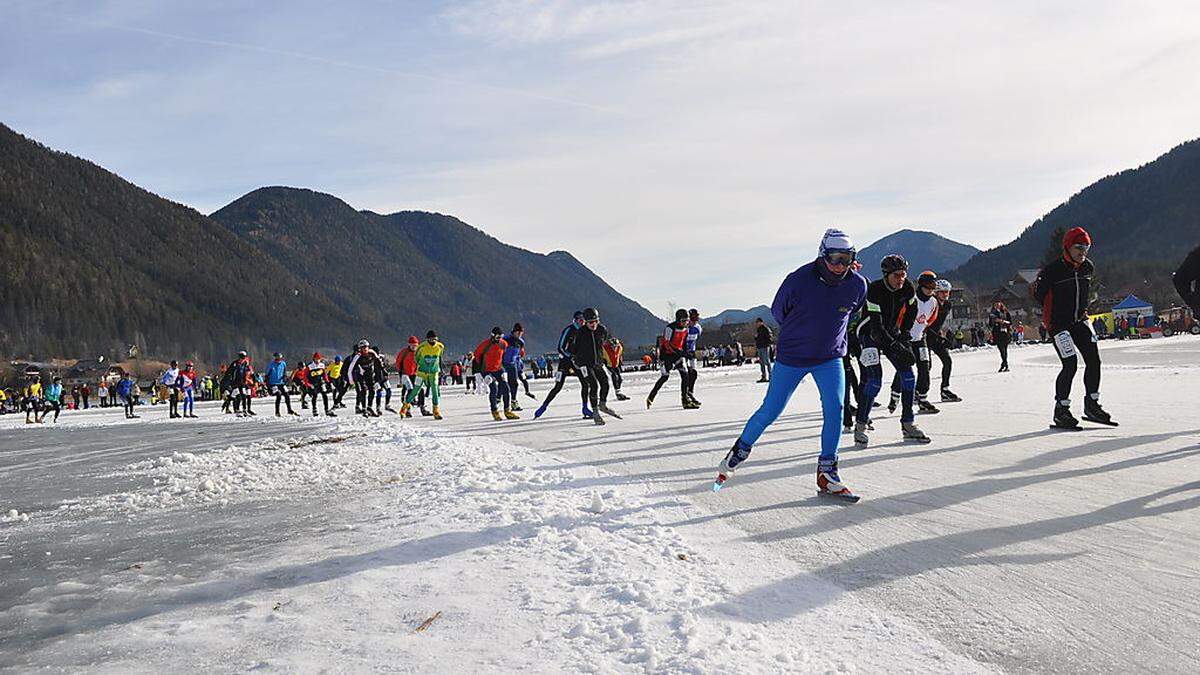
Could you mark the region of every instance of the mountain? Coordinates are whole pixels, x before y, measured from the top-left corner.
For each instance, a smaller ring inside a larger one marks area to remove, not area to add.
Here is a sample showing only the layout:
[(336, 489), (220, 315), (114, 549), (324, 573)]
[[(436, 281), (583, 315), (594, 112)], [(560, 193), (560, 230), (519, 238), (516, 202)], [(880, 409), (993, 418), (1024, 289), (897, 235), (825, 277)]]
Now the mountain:
[(876, 279), (880, 277), (880, 262), (886, 255), (898, 253), (904, 256), (910, 264), (909, 273), (914, 277), (925, 270), (933, 270), (943, 277), (943, 272), (960, 265), (979, 252), (977, 248), (951, 240), (930, 232), (903, 229), (880, 239), (859, 251), (857, 258), (863, 265), (863, 273), (869, 279)]
[(435, 328), (449, 345), (464, 350), (486, 337), (493, 324), (507, 331), (516, 320), (524, 325), (528, 347), (534, 351), (552, 349), (559, 333), (575, 310), (594, 305), (611, 332), (636, 345), (656, 333), (662, 321), (633, 301), (620, 294), (567, 252), (536, 253), (505, 244), (451, 216), (410, 210), (386, 215), (356, 210), (335, 197), (309, 190), (281, 187), (257, 189), (212, 214), (211, 218), (318, 286), (327, 289), (336, 304), (355, 316), (374, 339), (393, 352), (410, 333), (423, 337), (427, 328)]
[(953, 278), (979, 289), (993, 288), (1012, 278), (1018, 268), (1040, 268), (1055, 231), (1082, 225), (1090, 232), (1094, 243), (1090, 254), (1097, 265), (1099, 281), (1109, 296), (1135, 291), (1155, 303), (1179, 302), (1170, 286), (1170, 275), (1190, 250), (1200, 244), (1200, 139), (1183, 143), (1145, 165), (1103, 178), (1082, 190), (1025, 229), (1014, 241), (979, 254), (951, 272)]
[(321, 334), (327, 325), (344, 325), (354, 319), (321, 291), (216, 222), (191, 209), (156, 196), (87, 161), (49, 149), (0, 124), (0, 250), (5, 252), (0, 271), (0, 355), (74, 356), (121, 353), (131, 343), (160, 354), (226, 355), (236, 345), (280, 344), (295, 336)]
[(595, 305), (612, 332), (636, 344), (657, 332), (662, 321), (612, 288), (566, 251), (540, 255), (507, 245), (449, 216), (412, 211), (385, 215), (355, 210), (333, 196), (291, 188), (261, 188), (241, 198), (209, 217), (148, 192), (90, 162), (45, 147), (0, 124), (0, 249), (6, 253), (0, 272), (0, 355), (51, 357), (123, 353), (125, 346), (137, 343), (143, 354), (223, 360), (238, 348), (248, 348), (261, 360), (272, 350), (344, 349), (364, 335), (394, 352), (409, 335), (436, 328), (452, 352), (472, 347), (496, 324), (507, 330), (515, 320), (525, 324), (531, 350), (548, 349), (575, 309)]
[(747, 310), (727, 309), (711, 317), (700, 320), (703, 328), (717, 328), (729, 324), (742, 324), (752, 322), (761, 317), (764, 322), (773, 327), (776, 325), (770, 309), (767, 305), (760, 305)]

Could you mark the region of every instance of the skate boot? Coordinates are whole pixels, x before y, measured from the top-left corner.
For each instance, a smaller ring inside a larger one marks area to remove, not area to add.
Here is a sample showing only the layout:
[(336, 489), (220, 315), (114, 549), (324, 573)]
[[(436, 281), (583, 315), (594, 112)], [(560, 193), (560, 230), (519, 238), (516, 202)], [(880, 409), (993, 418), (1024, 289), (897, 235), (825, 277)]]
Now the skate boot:
[(622, 419), (622, 417), (607, 405), (602, 403), (598, 406), (600, 411), (607, 415), (618, 419)]
[(298, 413), (293, 410), (289, 410), (288, 413), (289, 416), (300, 416), (299, 413)]
[(388, 405), (386, 407), (385, 405), (385, 410), (389, 412), (398, 414), (398, 411), (393, 408), (392, 406)]
[(682, 408), (686, 410), (699, 409), (700, 405), (690, 399), (682, 402)]
[(914, 422), (902, 422), (902, 429), (903, 439), (907, 441), (912, 441), (923, 444), (927, 444), (932, 441)]
[[(276, 417), (282, 417), (282, 415), (281, 413), (277, 411), (275, 414), (276, 414)], [(170, 417), (174, 418), (174, 414)]]
[(591, 419), (593, 416), (593, 411), (589, 409), (585, 404), (581, 409), (582, 419)]
[(432, 406), (433, 418), (436, 420), (442, 420), (443, 418), (441, 414), (437, 405)]
[(522, 411), (523, 409), (517, 401), (514, 401), (511, 407), (511, 410), (516, 411)]
[(618, 401), (626, 401), (630, 400), (630, 397), (622, 393), (618, 392), (617, 391), (616, 397)]
[(1083, 419), (1097, 423), (1112, 426), (1118, 426), (1118, 424), (1112, 420), (1110, 415), (1099, 405), (1099, 393), (1097, 392), (1084, 397), (1084, 410)]
[(861, 422), (857, 422), (854, 427), (853, 433), (855, 442), (857, 446), (866, 447), (869, 443), (869, 437), (867, 433), (868, 429), (868, 423)]
[(421, 406), (420, 411), (422, 416), (431, 416), (432, 414), (429, 410)]
[(508, 420), (516, 420), (520, 419), (519, 415), (512, 412), (511, 409), (506, 409), (504, 412), (504, 418)]
[(901, 398), (901, 394), (898, 392), (892, 392), (889, 403), (887, 408), (889, 414), (894, 414), (900, 402)]
[(1078, 420), (1071, 413), (1069, 400), (1056, 402), (1051, 427), (1073, 430), (1077, 430), (1081, 428)]
[(693, 406), (699, 408), (702, 404), (693, 396), (689, 393), (688, 399)]
[(836, 460), (820, 460), (818, 464), (818, 470), (816, 478), (819, 496), (841, 499), (853, 503), (859, 501), (860, 497), (856, 495), (844, 484), (840, 480)]
[(545, 405), (541, 405), (534, 413), (534, 418), (537, 419), (544, 415), (547, 409)]
[(499, 411), (493, 410), (491, 413), (493, 420), (498, 422), (503, 420), (503, 419)]
[(946, 387), (941, 390), (941, 402), (960, 402), (963, 400)]
[(718, 467), (718, 474), (715, 480), (712, 488), (714, 492), (720, 490), (724, 485), (726, 481), (734, 475), (735, 470), (738, 465), (746, 460), (751, 451), (751, 447), (743, 444), (739, 436)]
[(606, 423), (599, 411), (595, 411), (592, 416), (593, 423), (597, 426), (602, 426), (606, 424)]
[(401, 406), (399, 414), (403, 417), (411, 417), (410, 408), (410, 404), (405, 403)]
[(652, 405), (654, 400), (651, 396), (646, 399), (646, 409), (650, 409)]
[(926, 399), (922, 399), (917, 401), (918, 409), (918, 414), (936, 414), (940, 413), (940, 410)]

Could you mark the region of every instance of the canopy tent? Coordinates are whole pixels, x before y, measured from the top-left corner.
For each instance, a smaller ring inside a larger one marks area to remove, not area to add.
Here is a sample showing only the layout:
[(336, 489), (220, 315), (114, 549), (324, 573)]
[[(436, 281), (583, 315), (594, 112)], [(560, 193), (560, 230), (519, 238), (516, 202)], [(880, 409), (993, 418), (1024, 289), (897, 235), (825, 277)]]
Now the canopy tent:
[(1152, 304), (1143, 300), (1132, 294), (1131, 294), (1112, 308), (1113, 313), (1118, 316), (1130, 317), (1153, 316), (1154, 312)]

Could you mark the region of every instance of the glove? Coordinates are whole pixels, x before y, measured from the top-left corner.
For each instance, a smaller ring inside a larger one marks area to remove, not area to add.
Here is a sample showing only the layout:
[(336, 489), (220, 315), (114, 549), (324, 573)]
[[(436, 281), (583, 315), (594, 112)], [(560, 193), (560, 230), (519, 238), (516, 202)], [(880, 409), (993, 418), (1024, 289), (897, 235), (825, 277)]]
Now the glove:
[(883, 351), (896, 368), (909, 368), (915, 366), (916, 362), (916, 357), (908, 343), (899, 341), (893, 341)]

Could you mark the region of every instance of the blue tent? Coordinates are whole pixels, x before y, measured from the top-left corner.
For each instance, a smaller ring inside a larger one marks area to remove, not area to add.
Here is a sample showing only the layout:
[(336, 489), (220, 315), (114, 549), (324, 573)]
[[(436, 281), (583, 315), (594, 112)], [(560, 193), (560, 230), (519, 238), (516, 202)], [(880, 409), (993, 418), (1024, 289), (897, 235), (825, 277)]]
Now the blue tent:
[(1135, 312), (1143, 310), (1153, 311), (1153, 305), (1131, 294), (1112, 308), (1114, 312)]

